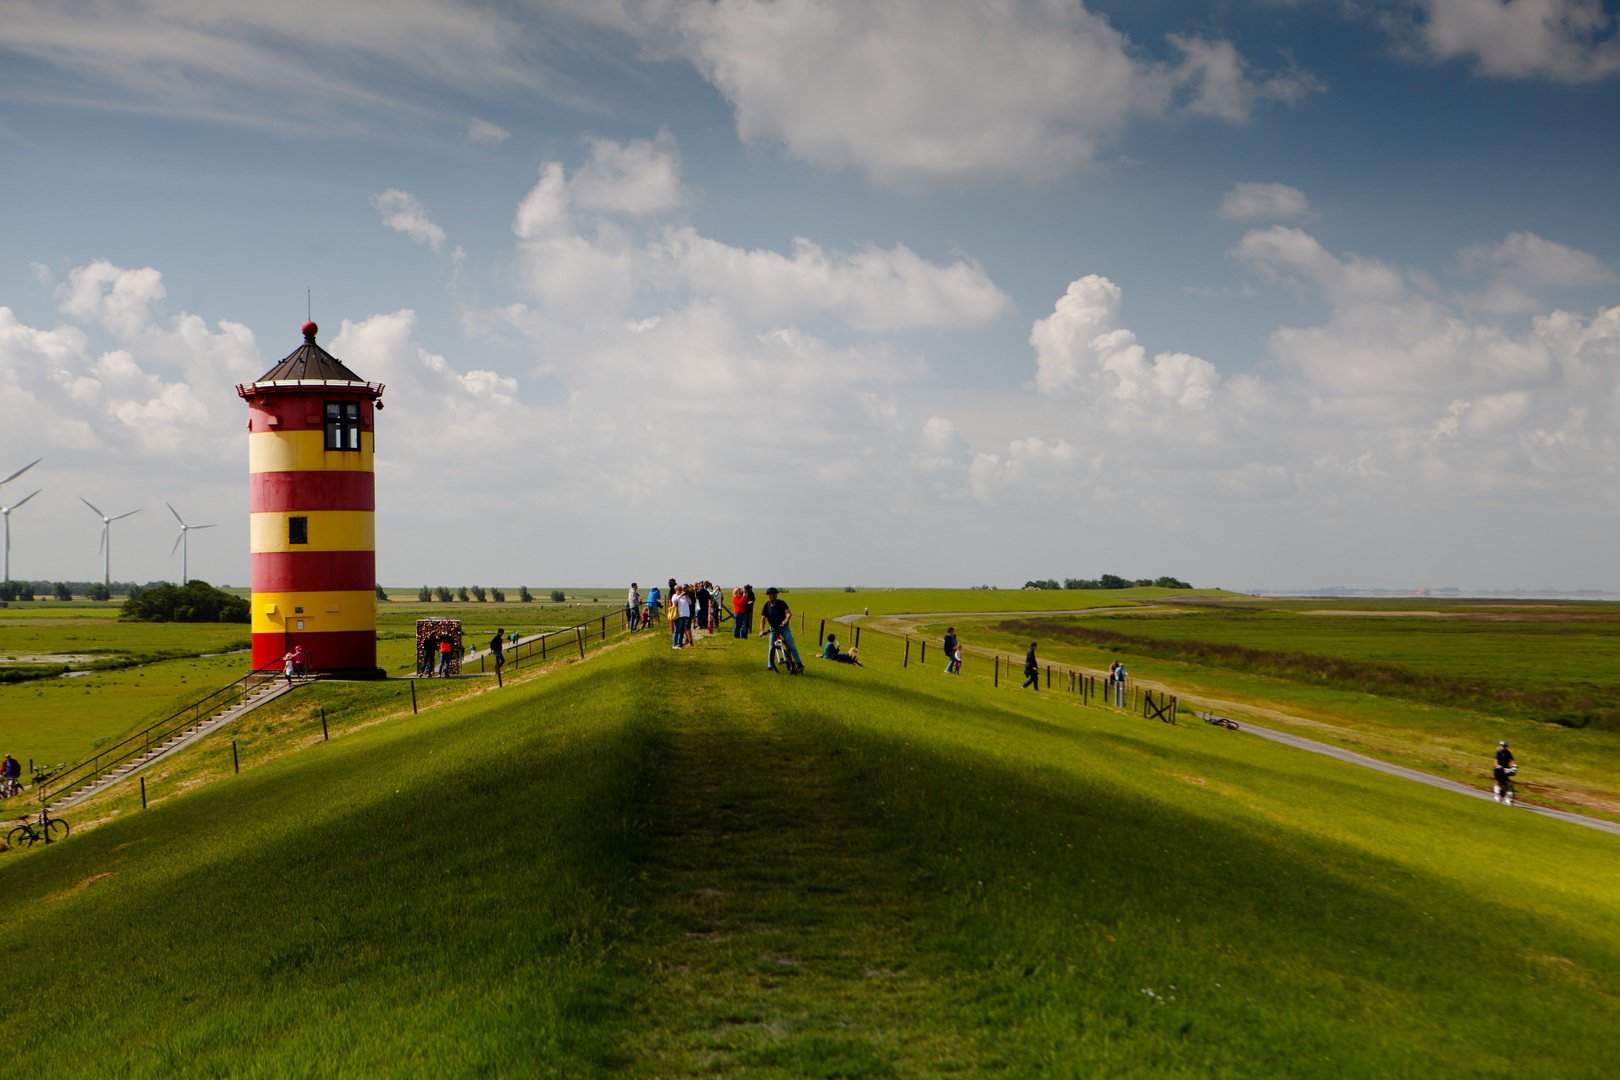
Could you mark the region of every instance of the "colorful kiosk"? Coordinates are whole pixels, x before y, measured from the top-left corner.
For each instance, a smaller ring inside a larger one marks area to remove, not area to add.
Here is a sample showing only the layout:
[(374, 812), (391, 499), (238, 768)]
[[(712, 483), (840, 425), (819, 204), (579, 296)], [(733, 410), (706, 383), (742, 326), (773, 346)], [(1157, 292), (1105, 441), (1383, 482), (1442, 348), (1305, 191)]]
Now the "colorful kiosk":
[(303, 645), (308, 665), (316, 671), (352, 678), (385, 678), (376, 660), (375, 558), (374, 411), (382, 408), (383, 385), (366, 382), (316, 344), (317, 324), (307, 321), (302, 328), (305, 343), (256, 381), (236, 388), (248, 405), (253, 667), (275, 667), (284, 655)]

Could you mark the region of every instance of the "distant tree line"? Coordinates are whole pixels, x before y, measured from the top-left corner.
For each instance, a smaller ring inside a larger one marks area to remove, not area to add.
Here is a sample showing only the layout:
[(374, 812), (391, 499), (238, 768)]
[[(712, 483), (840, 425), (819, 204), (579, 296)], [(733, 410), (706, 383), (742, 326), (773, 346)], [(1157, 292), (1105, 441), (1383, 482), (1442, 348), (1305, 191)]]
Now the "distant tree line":
[(1065, 579), (1061, 584), (1055, 579), (1026, 581), (1024, 588), (1042, 590), (1099, 590), (1122, 589), (1137, 587), (1154, 587), (1174, 589), (1192, 589), (1190, 584), (1170, 576), (1162, 576), (1155, 579), (1125, 579), (1116, 575), (1105, 574), (1096, 579)]
[[(417, 591), (418, 602), (441, 602), (446, 603), (456, 600), (463, 602), (505, 602), (507, 598), (505, 591), (492, 587), (487, 590), (478, 586), (467, 587), (463, 586), (453, 591), (449, 588), (444, 586), (433, 588), (424, 585)], [(526, 586), (520, 586), (517, 600), (522, 603), (533, 603), (534, 597)], [(382, 596), (380, 585), (377, 592)]]
[[(74, 581), (61, 582), (12, 580), (0, 584), (0, 601), (32, 601), (43, 598), (51, 598), (64, 601), (80, 596), (90, 600), (109, 600), (115, 596), (127, 596), (131, 591), (143, 588), (134, 582), (114, 582), (110, 587), (102, 582)], [(144, 588), (154, 588), (163, 582), (149, 582)]]
[(120, 619), (134, 621), (173, 622), (191, 623), (200, 622), (250, 623), (250, 603), (248, 599), (216, 588), (201, 580), (193, 580), (184, 586), (164, 582), (150, 588), (133, 587), (122, 607)]

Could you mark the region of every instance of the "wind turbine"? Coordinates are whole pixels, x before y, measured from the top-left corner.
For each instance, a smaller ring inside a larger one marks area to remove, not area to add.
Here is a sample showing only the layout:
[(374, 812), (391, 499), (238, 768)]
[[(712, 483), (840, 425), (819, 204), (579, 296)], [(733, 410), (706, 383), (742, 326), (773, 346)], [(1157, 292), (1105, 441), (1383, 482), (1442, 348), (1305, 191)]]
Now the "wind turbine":
[(105, 567), (105, 584), (110, 587), (110, 524), (114, 521), (127, 517), (139, 512), (139, 509), (115, 516), (109, 517), (81, 496), (81, 500), (103, 520), (103, 529), (100, 550), (104, 550), (106, 558)]
[(19, 502), (9, 507), (0, 507), (0, 516), (4, 516), (4, 581), (9, 585), (9, 557), (10, 545), (9, 514), (24, 504), (40, 492), (37, 488), (36, 491), (25, 497)]
[(184, 548), (182, 554), (183, 558), (182, 587), (189, 583), (188, 570), (188, 546), (187, 539), (189, 531), (196, 529), (203, 529), (217, 526), (213, 524), (194, 526), (187, 525), (170, 504), (165, 503), (180, 524), (180, 532), (171, 551), (171, 557), (176, 548)]

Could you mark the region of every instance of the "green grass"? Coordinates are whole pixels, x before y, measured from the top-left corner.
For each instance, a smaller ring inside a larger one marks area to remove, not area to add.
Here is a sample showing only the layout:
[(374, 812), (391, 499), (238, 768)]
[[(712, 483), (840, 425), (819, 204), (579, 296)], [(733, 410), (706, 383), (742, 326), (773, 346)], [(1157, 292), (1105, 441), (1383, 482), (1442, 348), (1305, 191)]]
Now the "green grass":
[(717, 639), (675, 654), (655, 635), (513, 688), (349, 732), (105, 823), (53, 849), (0, 857), (9, 903), (0, 934), (13, 1009), (0, 1024), (9, 1052), (35, 1075), (361, 1075), (1417, 1077), (1611, 1074), (1620, 1010), (1620, 896), (1616, 838), (1457, 797), (1203, 725), (1175, 728), (900, 664), (893, 642), (872, 638), (866, 670), (813, 663), (802, 680), (763, 672), (761, 644)]

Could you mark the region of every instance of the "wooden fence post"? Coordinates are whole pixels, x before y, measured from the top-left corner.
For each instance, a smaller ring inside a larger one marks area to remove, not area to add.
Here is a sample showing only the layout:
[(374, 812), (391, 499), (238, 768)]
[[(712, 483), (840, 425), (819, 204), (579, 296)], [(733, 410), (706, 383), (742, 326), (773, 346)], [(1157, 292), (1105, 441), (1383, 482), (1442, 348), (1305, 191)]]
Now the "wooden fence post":
[(232, 739), (231, 747), (232, 745), (233, 766), (235, 774), (239, 774), (240, 770), (237, 741)]
[(903, 668), (909, 665), (909, 636), (905, 640), (903, 660)]
[(926, 666), (926, 649), (927, 645), (926, 641), (920, 641), (920, 666)]
[(140, 784), (141, 800), (143, 809), (147, 808), (147, 800), (146, 783), (143, 775), (140, 779)]
[(999, 687), (999, 677), (1000, 659), (998, 654), (994, 658), (993, 686)]
[[(323, 741), (329, 741), (329, 734), (324, 707), (321, 707), (321, 718), (323, 734)], [(413, 685), (413, 698), (414, 696), (414, 683)]]
[(585, 649), (584, 638), (577, 626), (576, 629), (576, 639), (578, 646), (581, 660), (585, 659)]
[(818, 647), (824, 645), (826, 641), (825, 626), (825, 619), (822, 619), (820, 623)]
[(1051, 689), (1051, 665), (1048, 663), (1046, 670), (1046, 689)]
[(411, 695), (413, 711), (413, 715), (418, 713), (416, 689), (416, 683), (413, 679), (410, 684), (411, 690)]
[(859, 648), (859, 641), (861, 628), (858, 623), (855, 628), (855, 637), (854, 646)]
[(542, 648), (542, 660), (546, 660), (547, 640), (548, 635), (543, 633), (541, 636), (540, 641)]

